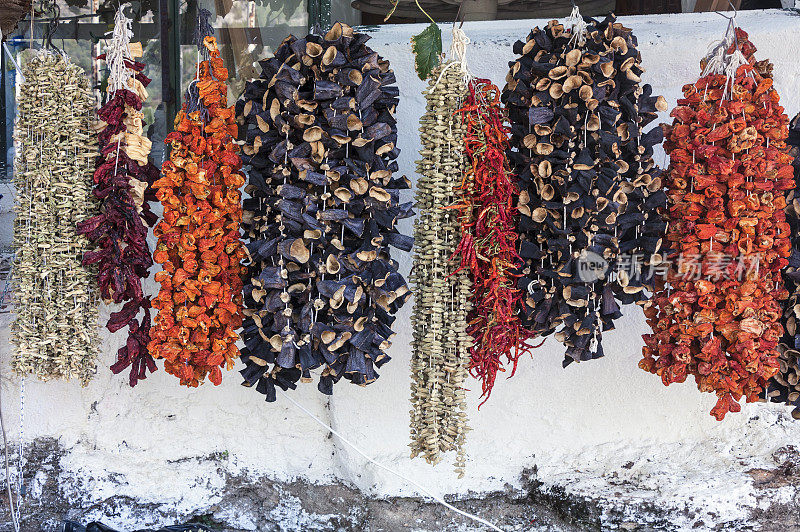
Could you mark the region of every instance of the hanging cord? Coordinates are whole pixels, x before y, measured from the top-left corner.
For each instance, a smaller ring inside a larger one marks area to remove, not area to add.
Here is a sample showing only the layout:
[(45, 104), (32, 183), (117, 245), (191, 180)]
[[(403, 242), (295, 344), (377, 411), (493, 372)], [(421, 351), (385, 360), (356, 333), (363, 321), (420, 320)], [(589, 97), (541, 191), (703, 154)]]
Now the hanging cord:
[(468, 84), (474, 77), (469, 68), (466, 58), (466, 51), (467, 45), (471, 43), (470, 39), (466, 35), (461, 29), (456, 27), (454, 22), (452, 32), (452, 41), (449, 54), (450, 60), (441, 71), (434, 86), (438, 85), (447, 70), (453, 66), (458, 66), (463, 74), (465, 84)]
[(467, 46), (472, 42), (470, 40), (462, 29), (454, 24), (452, 30), (452, 41), (450, 49), (450, 54), (451, 58), (458, 63), (465, 78), (465, 82), (470, 81), (474, 77), (470, 71), (466, 57)]
[(106, 46), (106, 62), (109, 68), (108, 85), (108, 92), (113, 95), (116, 91), (128, 89), (128, 82), (132, 74), (125, 61), (133, 61), (129, 46), (133, 36), (132, 25), (132, 19), (127, 17), (123, 10), (131, 4), (125, 3), (120, 6), (115, 16), (114, 29), (105, 35), (110, 36)]
[[(21, 494), (21, 490), (18, 491), (18, 498), (16, 504), (13, 495), (10, 468), (10, 460), (9, 456), (7, 435), (4, 422), (2, 406), (2, 391), (0, 388), (0, 432), (2, 432), (2, 437), (4, 448), (4, 462), (6, 478), (6, 487), (8, 498), (9, 508), (12, 520), (13, 527), (16, 532), (20, 532), (19, 511)], [(6, 280), (6, 284), (0, 298), (0, 309), (5, 301), (13, 270), (13, 259)], [(20, 480), (21, 485), (22, 472), (20, 468), (17, 472), (17, 476)], [(21, 455), (22, 449), (20, 441), (20, 449), (19, 454)]]
[[(736, 22), (736, 10), (730, 17), (718, 12), (716, 13), (728, 20), (728, 24), (724, 38), (720, 41), (713, 43), (705, 57), (706, 65), (702, 72), (701, 77), (712, 75), (726, 75), (726, 80), (722, 100), (729, 99), (739, 67), (749, 64), (747, 60), (740, 50), (736, 32), (738, 26)], [(728, 52), (731, 47), (735, 48), (733, 52)]]
[(198, 11), (198, 22), (193, 36), (198, 50), (198, 54), (202, 54), (203, 59), (209, 59), (208, 51), (204, 45), (204, 41), (205, 37), (210, 36), (214, 34), (214, 29), (210, 21), (211, 13), (208, 9), (200, 8)]
[(281, 389), (277, 388), (277, 391), (283, 395), (287, 400), (333, 434), (367, 460), (376, 466), (392, 474), (414, 486), (422, 493), (430, 497), (440, 504), (454, 512), (489, 527), (489, 528), (498, 532), (505, 532), (495, 525), (477, 516), (461, 510), (448, 503), (441, 497), (433, 493), (423, 486), (412, 479), (378, 462), (370, 457), (357, 446), (335, 430), (322, 421)]
[(585, 45), (588, 25), (584, 20), (577, 5), (576, 6), (573, 1), (573, 8), (571, 13), (564, 22), (564, 26), (570, 29), (571, 35), (569, 45), (574, 46), (581, 47)]

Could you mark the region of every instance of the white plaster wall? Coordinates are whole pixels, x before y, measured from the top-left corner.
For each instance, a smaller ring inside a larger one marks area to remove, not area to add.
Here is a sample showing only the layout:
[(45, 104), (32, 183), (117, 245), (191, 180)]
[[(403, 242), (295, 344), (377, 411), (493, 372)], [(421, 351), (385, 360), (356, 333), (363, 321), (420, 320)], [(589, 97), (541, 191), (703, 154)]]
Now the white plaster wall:
[[(751, 467), (769, 467), (776, 448), (800, 440), (800, 427), (777, 406), (749, 405), (718, 423), (708, 413), (715, 399), (689, 383), (664, 387), (658, 378), (637, 368), (646, 325), (638, 307), (628, 308), (616, 331), (604, 335), (606, 358), (561, 369), (562, 347), (553, 339), (521, 361), (514, 379), (499, 378), (490, 401), (477, 411), (479, 387), (475, 381), (469, 399), (470, 432), (467, 443), (467, 475), (459, 481), (447, 460), (434, 467), (408, 457), (410, 302), (396, 320), (397, 337), (379, 381), (363, 389), (341, 382), (330, 399), (318, 393), (315, 385), (304, 385), (291, 396), (361, 446), (369, 454), (439, 492), (451, 494), (497, 490), (518, 485), (521, 471), (537, 465), (541, 481), (566, 485), (570, 491), (611, 497), (622, 490), (630, 500), (646, 500), (661, 505), (697, 509), (709, 522), (747, 516), (748, 506), (758, 505), (750, 478), (742, 472)], [(99, 499), (115, 494), (174, 505), (176, 516), (203, 509), (215, 501), (224, 482), (223, 471), (281, 479), (302, 478), (319, 483), (340, 479), (377, 495), (416, 495), (413, 490), (394, 477), (371, 466), (279, 396), (276, 403), (268, 404), (253, 390), (242, 388), (237, 371), (226, 372), (220, 387), (180, 388), (175, 378), (160, 371), (131, 390), (126, 379), (108, 372), (123, 337), (103, 334), (103, 356), (97, 378), (84, 390), (75, 383), (26, 381), (24, 437), (56, 436), (69, 451), (62, 464), (67, 472), (80, 472), (93, 479), (82, 486), (84, 498)], [(698, 78), (698, 62), (711, 41), (722, 37), (727, 21), (714, 13), (622, 18), (638, 37), (647, 81), (674, 106), (682, 85)], [(759, 50), (757, 56), (775, 62), (775, 83), (790, 117), (800, 111), (800, 78), (798, 71), (800, 17), (784, 11), (742, 12), (738, 20)], [(400, 169), (414, 180), (418, 120), (424, 110), (423, 84), (414, 73), (409, 38), (424, 26), (387, 26), (375, 33), (370, 45), (393, 64), (401, 91), (399, 114)], [(465, 23), (464, 29), (472, 41), (468, 54), (474, 74), (490, 78), (502, 87), (514, 42), (544, 20)], [(0, 354), (4, 413), (14, 439), (18, 422), (19, 379), (9, 377), (9, 315), (0, 317)], [(131, 516), (105, 516), (108, 523), (131, 527)], [(216, 462), (192, 460), (221, 452)], [(406, 275), (411, 265), (408, 256), (399, 260)], [(656, 163), (665, 163), (663, 151), (657, 152)], [(10, 205), (8, 196), (0, 206), (6, 213)], [(445, 28), (445, 48), (449, 47), (449, 28)]]

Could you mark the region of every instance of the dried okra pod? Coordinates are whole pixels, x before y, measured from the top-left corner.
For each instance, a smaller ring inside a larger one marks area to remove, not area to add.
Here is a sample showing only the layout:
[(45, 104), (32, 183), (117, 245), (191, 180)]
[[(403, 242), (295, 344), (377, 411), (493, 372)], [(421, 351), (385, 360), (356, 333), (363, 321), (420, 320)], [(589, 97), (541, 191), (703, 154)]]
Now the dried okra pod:
[(422, 455), (429, 463), (439, 463), (443, 452), (456, 450), (456, 471), (462, 475), (465, 462), (463, 446), (465, 434), (468, 429), (464, 386), (473, 340), (469, 335), (466, 318), (470, 308), (471, 287), (467, 270), (459, 267), (460, 259), (454, 256), (461, 237), (460, 214), (456, 207), (461, 201), (460, 187), (467, 163), (463, 118), (458, 112), (467, 96), (467, 86), (459, 63), (451, 61), (437, 67), (431, 74), (428, 89), (423, 93), (427, 102), (426, 111), (420, 120), (421, 158), (417, 163), (418, 182), (416, 195), (419, 214), (414, 225), (415, 253), (411, 280), (414, 284), (415, 298), (411, 320), (413, 329), (411, 372), (411, 446), (412, 456)]
[(97, 334), (98, 304), (94, 269), (81, 266), (82, 257), (93, 248), (88, 239), (77, 232), (76, 227), (98, 212), (97, 204), (92, 195), (92, 176), (97, 147), (94, 120), (95, 101), (85, 73), (66, 56), (43, 50), (35, 54), (22, 68), (24, 80), (19, 89), (18, 110), (15, 139), (19, 146), (15, 162), (14, 183), (16, 191), (13, 243), (15, 258), (13, 273), (16, 318), (12, 327), (11, 340), (15, 347), (12, 366), (19, 375), (32, 375), (44, 380), (59, 378), (76, 378), (85, 386), (95, 373), (99, 346)]

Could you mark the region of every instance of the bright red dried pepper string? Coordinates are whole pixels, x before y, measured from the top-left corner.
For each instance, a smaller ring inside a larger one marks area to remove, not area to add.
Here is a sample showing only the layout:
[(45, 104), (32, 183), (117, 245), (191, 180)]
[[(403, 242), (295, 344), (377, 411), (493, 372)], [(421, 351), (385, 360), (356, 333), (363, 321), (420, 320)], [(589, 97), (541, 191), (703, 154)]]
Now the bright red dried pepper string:
[(236, 344), (238, 337), (236, 330), (242, 326), (242, 261), (246, 255), (239, 234), (242, 212), (240, 188), (244, 183), (235, 137), (238, 132), (231, 107), (227, 106), (225, 82), (228, 78), (215, 39), (207, 35), (202, 43), (210, 58), (200, 63), (197, 78), (190, 86), (187, 99), (175, 122), (176, 130), (165, 138), (172, 147), (170, 158), (162, 167), (162, 176), (154, 185), (165, 212), (154, 232), (159, 239), (153, 259), (164, 268), (154, 276), (162, 288), (151, 305), (158, 310), (148, 349), (157, 358), (165, 358), (165, 371), (180, 378), (182, 385), (196, 387), (206, 376), (217, 386), (222, 380), (221, 367), (231, 368), (240, 354)]
[[(772, 84), (770, 63), (754, 61), (755, 47), (738, 27), (728, 55), (739, 49), (747, 63), (739, 66), (732, 82), (723, 74), (710, 74), (683, 88), (684, 96), (670, 115), (675, 118), (672, 126), (665, 128), (670, 165), (666, 181), (670, 203), (670, 226), (667, 234), (673, 253), (701, 257), (705, 278), (689, 275), (677, 260), (668, 273), (669, 288), (659, 287), (646, 314), (654, 333), (644, 335), (645, 345), (639, 367), (660, 376), (665, 386), (693, 375), (700, 391), (716, 393), (718, 401), (710, 413), (721, 421), (728, 412), (739, 412), (742, 396), (747, 402), (758, 401), (766, 383), (779, 369), (776, 347), (782, 333), (780, 302), (788, 297), (779, 273), (791, 252), (790, 229), (784, 218), (785, 191), (794, 188), (792, 161), (787, 145), (788, 121)], [(728, 274), (727, 278), (711, 279), (708, 268), (724, 257), (735, 259), (718, 272)], [(743, 280), (735, 274), (742, 264), (747, 267)]]
[(468, 332), (476, 341), (471, 351), (470, 374), (481, 381), (483, 402), (489, 399), (498, 371), (505, 371), (504, 362), (512, 364), (511, 377), (515, 373), (519, 357), (532, 349), (525, 342), (534, 335), (523, 327), (516, 309), (523, 295), (517, 287), (517, 271), (523, 263), (517, 252), (517, 236), (514, 219), (516, 212), (514, 199), (519, 190), (506, 158), (509, 132), (501, 106), (499, 89), (487, 79), (474, 79), (469, 84), (469, 94), (460, 110), (465, 126), (465, 149), (470, 163), (462, 181), (463, 202), (453, 206), (462, 213), (461, 240), (455, 252), (462, 260), (459, 268), (468, 268), (474, 286), (473, 307), (468, 316)]

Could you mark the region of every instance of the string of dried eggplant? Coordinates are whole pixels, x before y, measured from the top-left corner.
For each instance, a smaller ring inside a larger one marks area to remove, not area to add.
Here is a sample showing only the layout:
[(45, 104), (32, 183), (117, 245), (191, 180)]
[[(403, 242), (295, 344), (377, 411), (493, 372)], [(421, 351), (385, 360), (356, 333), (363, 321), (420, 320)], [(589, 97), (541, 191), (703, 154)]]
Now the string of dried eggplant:
[(414, 284), (415, 298), (411, 319), (413, 331), (411, 371), (412, 380), (411, 443), (412, 458), (420, 454), (430, 463), (439, 463), (443, 452), (456, 450), (455, 468), (461, 477), (464, 473), (465, 459), (463, 445), (467, 428), (466, 402), (464, 386), (473, 342), (467, 331), (467, 314), (471, 308), (472, 289), (467, 269), (459, 268), (459, 258), (454, 256), (460, 240), (461, 215), (457, 207), (462, 201), (460, 188), (467, 164), (464, 146), (465, 129), (462, 115), (458, 112), (467, 96), (465, 76), (459, 64), (451, 61), (438, 66), (431, 74), (428, 88), (424, 92), (426, 111), (420, 119), (421, 160), (417, 161), (418, 176), (416, 197), (419, 213), (414, 226), (415, 253), (411, 279)]
[(800, 113), (792, 120), (789, 130), (788, 144), (792, 147), (790, 154), (794, 159), (794, 186), (787, 198), (787, 205), (785, 211), (786, 221), (790, 227), (790, 236), (792, 247), (787, 267), (782, 270), (782, 279), (789, 295), (783, 306), (783, 316), (781, 322), (784, 328), (784, 335), (777, 346), (779, 370), (765, 387), (765, 395), (769, 401), (793, 406), (792, 415), (795, 419), (800, 419), (800, 330), (798, 330), (798, 319), (800, 319), (800, 198), (797, 193), (800, 188)]
[(235, 138), (238, 130), (233, 117), (233, 107), (227, 107), (227, 86), (228, 72), (224, 67), (215, 38), (207, 34), (213, 31), (208, 23), (209, 12), (202, 9), (198, 47), (205, 58), (198, 66), (196, 79), (190, 83), (183, 106), (175, 121), (175, 129), (165, 140), (171, 145), (170, 158), (162, 165), (162, 177), (153, 184), (165, 211), (154, 232), (158, 240), (153, 259), (164, 268), (154, 276), (161, 288), (151, 305), (158, 310), (148, 348), (155, 358), (164, 358), (165, 370), (179, 378), (182, 385), (196, 387), (207, 376), (214, 385), (220, 384), (222, 377), (221, 366), (230, 369), (239, 355), (237, 329), (242, 325), (242, 262), (247, 253), (239, 239), (242, 212), (240, 187), (245, 183)]
[[(671, 159), (666, 181), (669, 197), (670, 226), (667, 235), (673, 255), (681, 255), (670, 264), (666, 285), (659, 288), (646, 315), (654, 333), (646, 335), (640, 367), (660, 376), (665, 386), (693, 375), (700, 391), (716, 393), (718, 401), (710, 413), (721, 421), (728, 412), (740, 412), (742, 396), (749, 402), (759, 400), (769, 379), (779, 371), (777, 343), (783, 333), (780, 302), (788, 297), (780, 273), (791, 251), (790, 227), (785, 218), (786, 199), (784, 191), (795, 188), (792, 161), (786, 142), (789, 124), (772, 83), (772, 65), (767, 61), (755, 62), (756, 48), (732, 20), (726, 37), (701, 64), (703, 73), (697, 83), (685, 85), (677, 107), (672, 111), (673, 125), (666, 128), (668, 140), (664, 146)], [(696, 257), (702, 267), (701, 275), (694, 274), (688, 258)]]
[[(98, 249), (84, 255), (83, 265), (96, 265), (100, 296), (109, 304), (124, 304), (120, 310), (112, 313), (106, 327), (113, 333), (128, 326), (128, 338), (117, 354), (117, 360), (110, 368), (116, 374), (130, 367), (129, 384), (133, 386), (148, 373), (156, 370), (156, 365), (147, 348), (151, 336), (150, 298), (144, 295), (142, 284), (153, 261), (147, 242), (148, 226), (152, 227), (157, 220), (148, 203), (156, 199), (150, 187), (159, 176), (159, 170), (148, 159), (152, 143), (143, 135), (143, 103), (148, 97), (146, 86), (152, 81), (142, 74), (145, 64), (134, 61), (130, 52), (131, 20), (123, 14), (126, 3), (118, 11), (106, 51), (99, 59), (105, 59), (109, 70), (107, 102), (98, 110), (99, 147), (101, 155), (96, 159), (94, 177), (94, 196), (101, 202), (101, 213), (78, 225), (78, 232), (86, 236)], [(141, 320), (136, 318), (141, 309)]]
[(509, 376), (514, 375), (519, 357), (529, 350), (525, 343), (532, 335), (521, 323), (518, 308), (523, 294), (516, 284), (522, 261), (517, 251), (518, 241), (515, 225), (516, 208), (514, 199), (519, 193), (517, 181), (510, 169), (506, 153), (509, 133), (500, 99), (500, 90), (487, 79), (472, 79), (468, 85), (468, 95), (459, 111), (465, 131), (464, 135), (467, 163), (461, 186), (461, 199), (458, 205), (460, 216), (460, 239), (456, 252), (460, 260), (460, 268), (467, 269), (474, 291), (470, 297), (472, 308), (468, 315), (468, 333), (475, 341), (471, 351), (470, 373), (481, 381), (484, 401), (488, 400), (498, 371), (506, 371), (503, 367), (504, 360), (513, 365)]
[(655, 266), (666, 224), (660, 215), (667, 201), (661, 185), (661, 172), (652, 161), (653, 147), (663, 139), (660, 127), (642, 131), (667, 106), (663, 97), (653, 96), (649, 85), (640, 85), (641, 60), (632, 31), (608, 16), (603, 21), (573, 16), (569, 28), (553, 20), (545, 28), (532, 30), (526, 42), (518, 41), (513, 50), (521, 57), (512, 63), (502, 95), (511, 123), (510, 159), (520, 180), (519, 211), (520, 254), (525, 261), (518, 287), (528, 292), (522, 304), (523, 322), (535, 335), (553, 335), (567, 347), (563, 365), (603, 357), (602, 332), (614, 329), (614, 320), (621, 316), (619, 303), (647, 303), (646, 287), (652, 284), (652, 268), (637, 268), (639, 260)]
[(410, 251), (412, 239), (398, 232), (397, 221), (412, 216), (412, 203), (400, 203), (400, 191), (410, 187), (406, 177), (392, 177), (398, 169), (397, 128), (394, 115), (399, 93), (390, 65), (365, 44), (370, 37), (338, 22), (327, 34), (285, 39), (270, 59), (261, 62), (262, 78), (248, 83), (236, 107), (249, 179), (246, 189), (244, 235), (250, 259), (244, 287), (245, 316), (242, 353), (244, 386), (253, 386), (270, 401), (276, 400), (276, 386), (284, 390), (312, 380), (311, 370), (322, 368), (317, 389), (328, 396), (342, 377), (360, 386), (377, 380), (377, 369), (389, 360), (394, 315), (411, 295), (389, 247)]
[(22, 68), (24, 82), (20, 85), (15, 139), (18, 147), (14, 177), (16, 193), (13, 245), (16, 253), (13, 274), (16, 318), (12, 326), (11, 341), (16, 346), (11, 366), (19, 375), (33, 375), (43, 380), (58, 378), (76, 378), (85, 386), (96, 372), (98, 349), (97, 325), (98, 311), (95, 272), (81, 265), (81, 257), (92, 248), (87, 238), (76, 233), (76, 226), (97, 212), (97, 205), (91, 194), (93, 163), (97, 153), (97, 141), (93, 130), (95, 101), (84, 71), (63, 55), (43, 50), (36, 53)]

